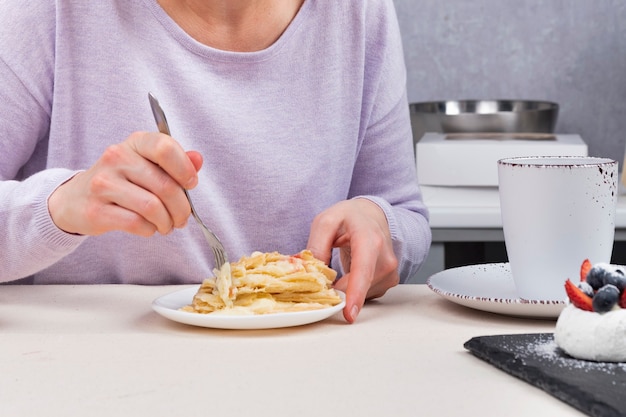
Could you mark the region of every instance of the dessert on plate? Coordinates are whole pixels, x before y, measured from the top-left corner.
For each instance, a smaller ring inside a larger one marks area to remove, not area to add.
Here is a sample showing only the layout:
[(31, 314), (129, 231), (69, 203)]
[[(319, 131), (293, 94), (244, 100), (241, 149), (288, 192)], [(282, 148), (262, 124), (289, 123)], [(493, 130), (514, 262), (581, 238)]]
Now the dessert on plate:
[(557, 321), (554, 338), (558, 346), (569, 355), (575, 358), (594, 361), (617, 362), (626, 362), (626, 278), (625, 267), (603, 263), (592, 265), (589, 260), (585, 260), (581, 267), (580, 282), (576, 283), (568, 279), (564, 285), (570, 302), (561, 313)]
[(304, 311), (325, 308), (339, 304), (342, 300), (332, 284), (338, 273), (316, 258), (308, 249), (294, 255), (284, 255), (277, 252), (266, 253), (256, 252), (241, 258), (236, 262), (224, 264), (221, 269), (214, 269), (214, 276), (204, 280), (194, 297), (191, 305), (182, 307), (183, 311), (205, 314), (220, 314), (243, 315)]

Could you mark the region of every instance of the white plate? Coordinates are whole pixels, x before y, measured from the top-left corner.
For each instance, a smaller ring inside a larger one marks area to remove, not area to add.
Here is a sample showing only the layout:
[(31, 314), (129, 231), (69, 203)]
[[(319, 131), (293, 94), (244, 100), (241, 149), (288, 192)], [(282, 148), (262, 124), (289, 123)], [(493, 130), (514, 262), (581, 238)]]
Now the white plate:
[(508, 263), (494, 263), (451, 268), (435, 274), (428, 279), (427, 286), (436, 293), (455, 303), (479, 310), (508, 315), (524, 317), (545, 318), (556, 319), (566, 304), (566, 301), (538, 300), (523, 300), (517, 295), (510, 268)]
[(342, 299), (340, 304), (327, 308), (315, 310), (295, 312), (237, 316), (192, 313), (178, 310), (183, 306), (191, 304), (193, 297), (198, 290), (199, 286), (181, 290), (159, 297), (153, 301), (152, 308), (161, 315), (173, 321), (196, 326), (223, 329), (265, 329), (298, 326), (317, 322), (325, 319), (340, 311), (345, 305), (345, 293), (337, 291)]

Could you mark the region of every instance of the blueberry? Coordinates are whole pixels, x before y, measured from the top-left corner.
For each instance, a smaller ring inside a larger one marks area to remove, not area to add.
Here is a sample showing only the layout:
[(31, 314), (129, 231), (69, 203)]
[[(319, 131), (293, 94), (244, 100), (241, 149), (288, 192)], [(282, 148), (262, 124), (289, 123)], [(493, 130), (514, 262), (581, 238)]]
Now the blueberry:
[(608, 284), (615, 285), (621, 293), (626, 287), (626, 277), (621, 269), (616, 268), (609, 272), (611, 273), (605, 275), (605, 279), (604, 281), (605, 285)]
[(591, 268), (586, 278), (586, 282), (596, 291), (602, 287), (607, 284), (608, 276), (613, 274), (614, 268), (607, 264), (599, 263)]
[(581, 289), (582, 292), (592, 298), (594, 297), (594, 291), (592, 287), (587, 282), (583, 281), (578, 283), (578, 288)]
[(608, 284), (599, 289), (595, 294), (592, 301), (593, 311), (600, 313), (604, 313), (609, 311), (616, 305), (618, 301), (620, 296), (620, 292), (616, 286)]

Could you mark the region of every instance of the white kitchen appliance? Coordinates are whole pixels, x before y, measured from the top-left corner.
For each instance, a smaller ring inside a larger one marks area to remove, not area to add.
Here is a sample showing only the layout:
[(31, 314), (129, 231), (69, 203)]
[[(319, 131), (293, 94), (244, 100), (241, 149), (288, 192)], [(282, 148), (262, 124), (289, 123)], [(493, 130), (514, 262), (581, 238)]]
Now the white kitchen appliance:
[(436, 186), (455, 186), (498, 187), (497, 161), (502, 158), (518, 156), (588, 156), (588, 146), (578, 134), (520, 133), (442, 133), (426, 132), (416, 144), (416, 158), (418, 182), (423, 185)]

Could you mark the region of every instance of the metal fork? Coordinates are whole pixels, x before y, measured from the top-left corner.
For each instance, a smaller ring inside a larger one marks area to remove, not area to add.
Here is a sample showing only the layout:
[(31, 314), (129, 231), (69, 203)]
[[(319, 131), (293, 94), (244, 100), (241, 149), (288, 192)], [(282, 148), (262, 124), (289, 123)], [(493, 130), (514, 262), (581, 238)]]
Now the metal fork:
[[(224, 247), (219, 239), (203, 222), (197, 213), (192, 202), (189, 192), (183, 188), (185, 194), (190, 205), (192, 215), (200, 227), (207, 241), (213, 252), (215, 259), (215, 267), (220, 269), (228, 260)], [(158, 129), (160, 132), (171, 136), (168, 124), (164, 113), (156, 97), (151, 93), (149, 93), (149, 98), (150, 104)]]

